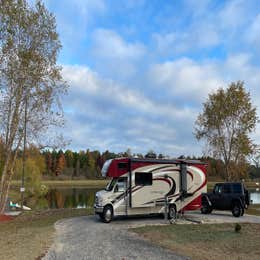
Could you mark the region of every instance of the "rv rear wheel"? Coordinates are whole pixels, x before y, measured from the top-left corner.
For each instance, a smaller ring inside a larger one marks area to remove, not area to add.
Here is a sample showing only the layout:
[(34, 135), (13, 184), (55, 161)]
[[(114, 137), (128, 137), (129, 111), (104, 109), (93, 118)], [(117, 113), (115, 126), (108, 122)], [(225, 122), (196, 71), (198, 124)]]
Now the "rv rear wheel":
[(176, 219), (176, 216), (177, 214), (175, 205), (170, 205), (169, 208), (168, 215), (168, 219)]
[(105, 206), (105, 207), (103, 211), (103, 216), (102, 220), (106, 223), (109, 223), (113, 218), (113, 210), (112, 206), (109, 205)]

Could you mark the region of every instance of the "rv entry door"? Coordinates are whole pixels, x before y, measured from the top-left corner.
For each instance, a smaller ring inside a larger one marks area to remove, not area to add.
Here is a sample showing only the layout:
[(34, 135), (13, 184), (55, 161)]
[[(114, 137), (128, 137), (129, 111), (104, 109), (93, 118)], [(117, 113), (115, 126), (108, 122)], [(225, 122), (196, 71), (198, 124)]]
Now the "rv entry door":
[(114, 190), (116, 197), (118, 201), (118, 214), (128, 215), (127, 214), (127, 177), (119, 177), (117, 181), (117, 183)]

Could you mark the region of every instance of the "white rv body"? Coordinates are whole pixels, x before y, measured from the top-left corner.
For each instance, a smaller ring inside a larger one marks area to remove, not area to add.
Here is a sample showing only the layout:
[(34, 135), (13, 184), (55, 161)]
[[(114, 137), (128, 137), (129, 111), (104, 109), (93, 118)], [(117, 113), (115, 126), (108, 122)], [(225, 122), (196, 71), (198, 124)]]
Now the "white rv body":
[(206, 191), (206, 183), (205, 164), (197, 161), (171, 160), (156, 160), (136, 159), (120, 158), (111, 160), (106, 162), (102, 170), (103, 175), (113, 177), (105, 190), (97, 192), (94, 205), (95, 211), (102, 219), (104, 216), (104, 208), (109, 207), (112, 211), (113, 216), (126, 216), (140, 214), (145, 214), (164, 213), (165, 209), (165, 200), (167, 199), (169, 206), (174, 206), (176, 212), (183, 210), (189, 210), (201, 208), (201, 193)]

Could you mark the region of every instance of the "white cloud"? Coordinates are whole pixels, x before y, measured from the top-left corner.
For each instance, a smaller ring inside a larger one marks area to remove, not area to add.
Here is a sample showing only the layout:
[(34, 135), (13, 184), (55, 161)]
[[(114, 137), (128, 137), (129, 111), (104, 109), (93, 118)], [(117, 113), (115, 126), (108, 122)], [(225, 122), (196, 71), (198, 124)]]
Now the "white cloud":
[(104, 100), (104, 104), (107, 101), (112, 102), (121, 106), (125, 109), (129, 109), (135, 111), (145, 113), (151, 113), (158, 116), (167, 114), (179, 118), (190, 118), (192, 114), (189, 108), (185, 107), (180, 109), (176, 107), (172, 104), (159, 103), (152, 100), (147, 97), (142, 93), (136, 90), (130, 89), (129, 87), (119, 84), (112, 80), (103, 79), (96, 73), (92, 71), (88, 68), (84, 66), (63, 66), (63, 76), (66, 81), (71, 85), (71, 93), (75, 92), (80, 95), (84, 103), (86, 102), (83, 98), (84, 95), (87, 99), (94, 96)]
[(64, 66), (63, 71), (63, 78), (69, 82), (70, 88), (69, 96), (64, 101), (64, 108), (67, 121), (67, 127), (64, 132), (68, 133), (73, 145), (79, 149), (86, 147), (90, 147), (93, 149), (117, 149), (116, 151), (124, 150), (128, 147), (138, 147), (137, 152), (145, 152), (156, 147), (162, 152), (164, 151), (164, 145), (168, 147), (170, 143), (176, 142), (175, 146), (178, 146), (177, 142), (179, 128), (187, 125), (190, 127), (194, 119), (194, 111), (187, 107), (177, 107), (172, 103), (159, 103), (140, 92), (119, 84), (111, 80), (101, 78), (98, 74), (83, 66)]
[(204, 23), (198, 24), (191, 27), (188, 31), (184, 32), (171, 32), (163, 34), (159, 33), (154, 33), (151, 38), (154, 40), (157, 50), (161, 54), (180, 54), (191, 51), (195, 49), (200, 49), (213, 47), (219, 44), (220, 41), (218, 32), (213, 26)]
[(213, 64), (209, 63), (204, 64), (200, 64), (190, 59), (186, 58), (183, 58), (178, 60), (166, 62), (162, 64), (157, 64), (152, 66), (149, 73), (151, 79), (150, 81), (155, 83), (156, 87), (163, 87), (163, 89), (169, 91), (173, 96), (177, 95), (178, 96), (188, 98), (186, 99), (199, 100), (204, 99), (210, 91), (214, 90), (216, 87), (220, 87), (224, 82)]
[(251, 43), (256, 47), (259, 48), (260, 44), (260, 12), (255, 18), (248, 30), (248, 32), (246, 36), (247, 40)]
[(102, 28), (95, 30), (94, 34), (93, 35), (93, 41), (94, 49), (93, 47), (94, 55), (95, 55), (101, 58), (107, 59), (134, 60), (141, 58), (145, 53), (145, 47), (143, 44), (136, 42), (126, 42), (120, 35), (115, 32), (111, 30), (105, 29), (100, 29)]
[[(198, 144), (192, 134), (194, 121), (200, 111), (202, 102), (206, 100), (209, 93), (221, 86), (226, 87), (231, 81), (244, 80), (246, 88), (250, 91), (254, 106), (260, 104), (260, 89), (258, 85), (260, 81), (260, 68), (251, 64), (251, 56), (245, 53), (236, 55), (230, 56), (224, 61), (209, 61), (199, 62), (186, 58), (152, 65), (149, 71), (147, 86), (141, 90), (134, 89), (130, 86), (121, 84), (113, 80), (102, 78), (99, 74), (84, 66), (64, 66), (63, 73), (64, 77), (71, 86), (70, 93), (64, 103), (70, 136), (75, 147), (82, 149), (87, 146), (93, 149), (123, 151), (130, 147), (136, 152), (145, 152), (150, 149), (171, 155), (186, 154), (198, 154), (201, 150), (201, 144)], [(259, 126), (253, 137), (256, 142), (260, 143)], [(167, 100), (155, 98), (161, 93), (166, 93)]]
[(223, 8), (222, 8), (218, 14), (217, 18), (219, 21), (219, 25), (223, 26), (224, 29), (235, 29), (239, 28), (239, 26), (243, 25), (247, 19), (246, 14), (247, 7), (248, 1), (242, 0), (233, 0), (231, 1), (227, 1)]

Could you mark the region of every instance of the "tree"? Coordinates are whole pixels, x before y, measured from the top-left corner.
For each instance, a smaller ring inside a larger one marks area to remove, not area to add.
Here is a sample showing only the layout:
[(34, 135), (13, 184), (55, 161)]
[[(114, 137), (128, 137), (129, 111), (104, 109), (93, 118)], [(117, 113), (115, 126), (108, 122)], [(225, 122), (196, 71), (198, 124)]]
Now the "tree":
[(57, 163), (55, 172), (56, 176), (60, 175), (63, 171), (65, 167), (66, 163), (66, 160), (64, 154), (62, 150), (61, 149), (58, 153), (57, 158), (58, 156), (57, 161)]
[[(56, 63), (57, 56), (61, 46), (56, 29), (55, 17), (50, 13), (40, 1), (36, 2), (35, 6), (28, 5), (26, 0), (0, 0), (0, 111), (0, 129), (4, 142), (4, 158), (3, 169), (1, 173), (0, 192), (0, 215), (4, 212), (6, 202), (17, 156), (23, 137), (27, 135), (32, 143), (40, 142), (40, 137), (48, 130), (50, 125), (62, 125), (63, 121), (63, 115), (60, 102), (60, 96), (66, 92), (66, 85), (63, 81), (60, 73), (61, 69)], [(25, 131), (25, 124), (27, 127), (27, 134)]]
[(146, 153), (145, 158), (156, 158), (157, 157), (156, 153), (152, 150), (149, 150), (147, 154)]
[(205, 139), (213, 156), (224, 161), (224, 172), (226, 180), (236, 179), (240, 176), (234, 176), (233, 167), (241, 165), (241, 163), (246, 162), (246, 158), (254, 152), (255, 145), (249, 136), (255, 129), (258, 119), (256, 112), (256, 107), (253, 106), (251, 101), (250, 94), (245, 90), (243, 82), (240, 81), (230, 84), (227, 89), (220, 88), (214, 93), (209, 95), (208, 100), (203, 105), (203, 112), (198, 117), (195, 123), (195, 135), (198, 140)]

